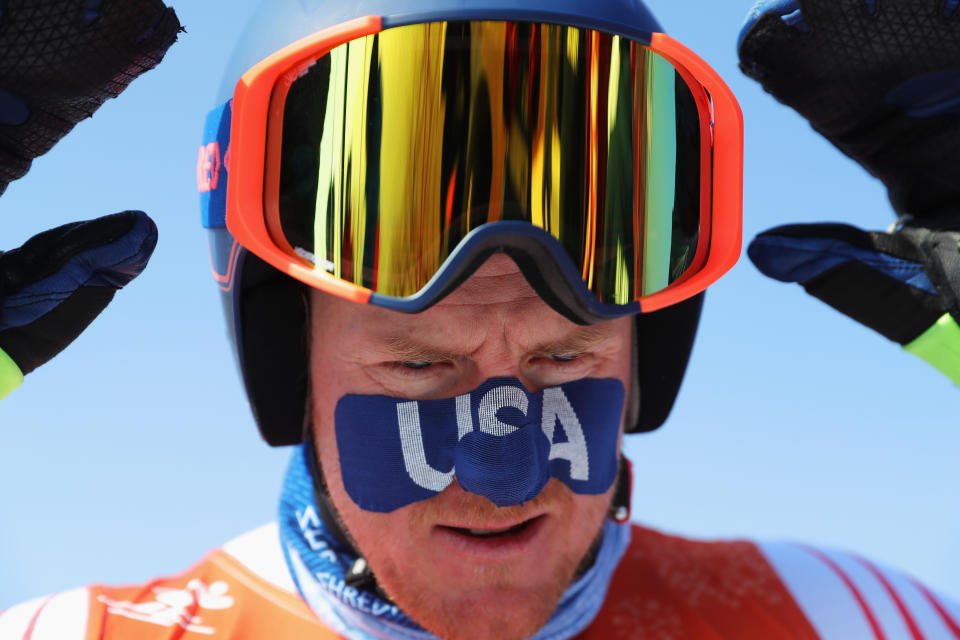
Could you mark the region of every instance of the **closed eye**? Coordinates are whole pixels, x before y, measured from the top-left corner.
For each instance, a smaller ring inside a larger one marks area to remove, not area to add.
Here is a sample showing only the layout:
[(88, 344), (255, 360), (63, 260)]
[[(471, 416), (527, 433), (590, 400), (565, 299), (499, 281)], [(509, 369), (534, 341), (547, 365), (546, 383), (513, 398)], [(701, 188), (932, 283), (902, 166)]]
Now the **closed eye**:
[(422, 370), (426, 369), (430, 367), (435, 363), (428, 361), (404, 361), (397, 363), (402, 367), (413, 370)]

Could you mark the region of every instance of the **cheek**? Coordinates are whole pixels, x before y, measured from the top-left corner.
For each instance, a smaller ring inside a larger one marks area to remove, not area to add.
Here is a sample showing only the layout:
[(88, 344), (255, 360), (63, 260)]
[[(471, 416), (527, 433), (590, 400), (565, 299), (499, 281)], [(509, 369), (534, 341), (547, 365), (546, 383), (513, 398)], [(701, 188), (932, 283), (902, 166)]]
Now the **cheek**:
[(337, 509), (340, 510), (344, 500), (350, 501), (343, 483), (334, 422), (334, 408), (335, 404), (332, 400), (314, 397), (314, 407), (312, 407), (313, 423), (312, 425), (317, 456), (325, 482)]
[[(364, 511), (355, 504), (344, 487), (335, 431), (333, 404), (328, 403), (313, 407), (314, 438), (321, 469), (331, 501), (348, 534), (357, 546), (362, 550), (382, 548), (391, 536), (390, 532), (407, 530), (410, 525), (407, 514), (408, 509), (401, 509), (387, 514)], [(396, 541), (387, 546), (395, 547)], [(331, 407), (328, 411), (321, 407)]]
[(624, 384), (626, 389), (630, 388), (634, 365), (633, 361), (635, 321), (633, 317), (624, 317), (614, 321), (617, 334), (619, 347), (616, 351), (611, 363), (611, 367), (615, 374)]

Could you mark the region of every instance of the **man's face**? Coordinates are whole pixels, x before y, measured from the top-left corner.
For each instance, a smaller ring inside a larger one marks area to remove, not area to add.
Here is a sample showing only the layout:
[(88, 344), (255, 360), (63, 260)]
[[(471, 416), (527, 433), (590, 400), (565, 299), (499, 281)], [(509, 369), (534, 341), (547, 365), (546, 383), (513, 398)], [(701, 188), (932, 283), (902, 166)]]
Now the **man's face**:
[[(531, 635), (549, 618), (602, 527), (614, 487), (601, 495), (578, 495), (553, 478), (538, 497), (522, 506), (499, 508), (485, 498), (462, 490), (455, 481), (437, 496), (382, 514), (362, 510), (347, 496), (341, 476), (333, 413), (339, 399), (347, 394), (384, 395), (416, 400), (449, 398), (472, 391), (488, 378), (517, 378), (532, 392), (582, 378), (614, 378), (630, 389), (632, 320), (627, 318), (589, 327), (577, 326), (551, 309), (535, 294), (512, 261), (503, 255), (491, 258), (452, 294), (425, 312), (413, 315), (352, 303), (317, 291), (313, 293), (311, 370), (315, 441), (330, 497), (351, 537), (376, 574), (379, 584), (406, 613), (431, 632), (445, 638), (522, 638)], [(481, 531), (495, 531), (518, 525), (516, 531), (494, 537), (478, 535)]]

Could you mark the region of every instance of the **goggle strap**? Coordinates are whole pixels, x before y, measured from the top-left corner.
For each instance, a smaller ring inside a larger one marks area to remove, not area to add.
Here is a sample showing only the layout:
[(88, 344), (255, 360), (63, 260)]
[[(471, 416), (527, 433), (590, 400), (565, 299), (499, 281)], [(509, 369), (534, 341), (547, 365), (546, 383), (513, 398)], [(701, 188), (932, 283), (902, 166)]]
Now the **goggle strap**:
[(201, 201), (201, 219), (203, 227), (209, 229), (226, 227), (226, 199), (229, 168), (229, 152), (230, 130), (232, 118), (232, 99), (211, 111), (206, 118), (202, 142), (199, 149), (197, 165), (197, 186)]

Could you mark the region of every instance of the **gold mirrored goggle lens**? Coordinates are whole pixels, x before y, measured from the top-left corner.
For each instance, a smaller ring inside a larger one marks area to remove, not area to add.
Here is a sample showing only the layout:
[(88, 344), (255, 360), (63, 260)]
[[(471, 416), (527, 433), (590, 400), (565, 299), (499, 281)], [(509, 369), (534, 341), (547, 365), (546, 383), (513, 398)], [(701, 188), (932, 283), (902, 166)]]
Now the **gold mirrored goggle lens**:
[(280, 150), (275, 203), (265, 202), (265, 210), (275, 212), (274, 239), (321, 270), (381, 294), (400, 297), (415, 294), (430, 280), (462, 239), (480, 225), (501, 221), (525, 221), (551, 234), (568, 254), (590, 290), (604, 303), (626, 304), (665, 288), (684, 274), (694, 261), (700, 233), (701, 127), (696, 101), (684, 80), (666, 60), (643, 45), (621, 37), (573, 27), (509, 22), (433, 22), (394, 28), (341, 45), (312, 64), (287, 89), (275, 89), (274, 102), (283, 98), (282, 134), (267, 144)]

